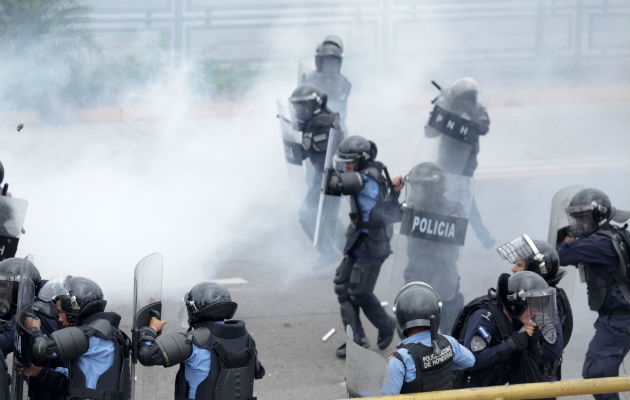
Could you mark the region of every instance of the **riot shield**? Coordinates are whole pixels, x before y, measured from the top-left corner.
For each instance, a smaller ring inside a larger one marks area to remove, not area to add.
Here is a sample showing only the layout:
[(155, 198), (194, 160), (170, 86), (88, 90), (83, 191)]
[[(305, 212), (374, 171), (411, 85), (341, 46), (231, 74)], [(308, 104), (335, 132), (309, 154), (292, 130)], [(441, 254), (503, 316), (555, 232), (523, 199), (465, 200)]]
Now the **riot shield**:
[(291, 115), (287, 106), (285, 106), (279, 98), (277, 101), (278, 113), (278, 120), (279, 118), (283, 145), (285, 158), (288, 163), (294, 165), (302, 165), (302, 133), (294, 128), (291, 121)]
[(0, 196), (0, 260), (14, 257), (17, 251), (18, 242), (22, 231), (28, 205), (28, 203), (25, 199), (21, 199), (4, 196)]
[[(132, 355), (131, 378), (132, 385), (131, 392), (133, 400), (135, 393), (135, 383), (138, 378), (136, 374), (136, 368), (139, 342), (140, 338), (140, 328), (148, 326), (152, 317), (161, 318), (162, 302), (161, 304), (162, 290), (163, 262), (162, 254), (158, 253), (153, 253), (142, 259), (137, 265), (134, 272), (134, 288), (133, 311), (132, 334)], [(148, 367), (140, 366), (140, 385), (142, 398), (156, 398), (156, 382), (150, 382), (149, 378), (151, 375)]]
[(569, 221), (565, 211), (568, 206), (570, 201), (575, 194), (586, 187), (582, 185), (573, 185), (562, 189), (553, 196), (552, 201), (548, 237), (548, 242), (555, 247), (567, 236), (567, 230), (569, 225)]
[(332, 127), (329, 132), (326, 154), (324, 165), (324, 169), (321, 180), (318, 208), (315, 222), (315, 226), (313, 238), (313, 247), (318, 248), (319, 241), (321, 236), (325, 235), (329, 238), (334, 237), (339, 206), (340, 198), (336, 196), (331, 196), (326, 194), (326, 186), (330, 177), (330, 173), (334, 168), (333, 161), (334, 155), (342, 137), (342, 133)]
[(0, 275), (0, 321), (8, 322), (12, 317), (15, 305), (12, 300), (12, 295), (14, 292), (14, 288), (19, 285), (19, 280), (15, 276), (5, 275)]
[(351, 88), (350, 82), (341, 74), (332, 74), (315, 71), (300, 62), (298, 73), (298, 85), (307, 84), (314, 86), (322, 93), (327, 95), (327, 107), (331, 110), (340, 114), (341, 126), (345, 129), (345, 122), (347, 107), (347, 101)]
[(412, 169), (407, 177), (403, 194), (405, 199), (402, 208), (402, 217), (399, 234), (393, 239), (394, 257), (389, 288), (390, 299), (394, 299), (395, 295), (404, 284), (414, 281), (426, 282), (437, 291), (443, 303), (440, 326), (442, 333), (448, 334), (463, 303), (463, 297), (459, 289), (459, 279), (458, 264), (460, 252), (465, 243), (472, 200), (472, 179), (464, 176), (444, 173), (433, 163), (422, 163)]
[(475, 121), (473, 116), (452, 109), (448, 97), (448, 93), (443, 93), (437, 99), (431, 112), (425, 130), (425, 138), (420, 143), (423, 153), (421, 158), (435, 163), (446, 172), (454, 174), (462, 174), (468, 163), (479, 135), (480, 127)]
[(355, 343), (353, 339), (353, 331), (349, 324), (346, 328), (346, 386), (349, 397), (353, 398), (358, 397), (369, 397), (378, 395), (389, 374), (389, 370), (387, 362), (378, 354)]
[(16, 314), (16, 330), (14, 338), (14, 344), (15, 348), (13, 361), (14, 365), (11, 393), (11, 398), (19, 400), (23, 399), (24, 395), (24, 374), (16, 374), (19, 364), (24, 371), (29, 368), (31, 364), (31, 359), (32, 337), (29, 332), (32, 322), (35, 317), (33, 310), (33, 305), (35, 298), (35, 287), (33, 283), (30, 279), (21, 276), (19, 285)]

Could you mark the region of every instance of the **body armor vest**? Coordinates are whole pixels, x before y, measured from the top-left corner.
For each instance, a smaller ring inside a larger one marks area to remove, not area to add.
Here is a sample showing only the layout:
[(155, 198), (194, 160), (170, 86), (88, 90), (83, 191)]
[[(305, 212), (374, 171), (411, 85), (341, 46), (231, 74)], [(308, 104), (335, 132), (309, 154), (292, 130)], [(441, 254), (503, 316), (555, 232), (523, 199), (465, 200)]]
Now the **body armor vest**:
[(565, 349), (571, 337), (573, 328), (573, 317), (571, 305), (566, 293), (563, 288), (556, 287), (556, 295), (558, 303), (562, 309), (561, 323), (562, 327), (564, 344)]
[[(220, 324), (209, 322), (202, 322), (192, 331), (193, 343), (197, 347), (210, 350), (211, 354), (211, 364), (209, 376), (199, 384), (196, 391), (195, 400), (244, 400), (253, 399), (253, 385), (256, 374), (257, 355), (254, 341), (245, 328), (244, 322), (235, 320)], [(185, 364), (182, 363), (176, 377), (175, 390), (175, 400), (188, 399), (189, 386), (185, 378)]]
[(400, 215), (393, 215), (401, 211), (396, 198), (394, 207), (397, 210), (392, 210), (392, 202), (387, 200), (389, 192), (388, 182), (383, 175), (384, 164), (375, 161), (369, 163), (367, 167), (358, 172), (368, 176), (376, 181), (379, 186), (379, 196), (377, 204), (370, 211), (368, 221), (363, 221), (363, 211), (360, 206), (358, 200), (358, 193), (351, 196), (351, 211), (349, 215), (352, 223), (353, 230), (348, 239), (344, 253), (348, 253), (357, 241), (363, 229), (367, 229), (366, 245), (368, 248), (368, 253), (376, 257), (386, 257), (391, 252), (389, 242), (393, 234), (393, 222), (400, 219)]
[(81, 399), (126, 400), (130, 398), (131, 387), (130, 376), (130, 361), (129, 357), (130, 347), (130, 340), (118, 327), (120, 316), (113, 313), (98, 312), (81, 321), (79, 327), (89, 337), (94, 336), (114, 342), (114, 360), (111, 366), (98, 379), (95, 389), (86, 388), (86, 377), (78, 364), (78, 359), (71, 361), (68, 369), (70, 382), (70, 399)]
[(6, 361), (2, 351), (0, 351), (0, 400), (9, 400), (9, 391), (10, 375), (9, 377)]
[[(457, 317), (452, 332), (455, 338), (461, 343), (463, 343), (469, 316), (475, 311), (479, 309), (485, 309), (491, 312), (494, 323), (497, 328), (497, 334), (491, 336), (491, 340), (488, 346), (491, 347), (498, 345), (509, 338), (512, 333), (512, 327), (510, 322), (493, 294), (489, 292), (489, 294), (484, 296), (478, 297), (467, 304)], [(511, 369), (510, 364), (510, 359), (497, 363), (485, 369), (464, 373), (464, 382), (460, 383), (465, 387), (474, 387), (500, 385), (505, 384), (509, 379)]]
[[(443, 336), (438, 334), (437, 341), (440, 351), (439, 355), (434, 354), (433, 348), (419, 343), (403, 344), (400, 348), (406, 348), (414, 361), (416, 369), (416, 378), (410, 382), (403, 382), (400, 394), (426, 392), (451, 389), (453, 385), (453, 378), (452, 369), (454, 362), (454, 356), (452, 347), (449, 341)], [(397, 351), (393, 354), (402, 362), (402, 358)]]

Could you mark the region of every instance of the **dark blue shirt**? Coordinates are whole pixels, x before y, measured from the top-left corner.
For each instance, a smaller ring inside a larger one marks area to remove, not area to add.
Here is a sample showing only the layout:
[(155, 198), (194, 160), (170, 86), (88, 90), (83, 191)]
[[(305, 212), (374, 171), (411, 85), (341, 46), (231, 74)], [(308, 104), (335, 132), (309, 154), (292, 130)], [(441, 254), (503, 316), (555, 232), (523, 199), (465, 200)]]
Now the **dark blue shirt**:
[(630, 305), (624, 298), (618, 289), (611, 290), (615, 281), (614, 276), (619, 266), (617, 254), (614, 249), (611, 240), (607, 236), (601, 235), (593, 234), (589, 236), (569, 242), (562, 242), (557, 247), (560, 261), (560, 265), (577, 265), (581, 263), (590, 264), (592, 271), (604, 280), (608, 286), (604, 303), (600, 311), (623, 309), (628, 309)]
[[(506, 341), (501, 340), (494, 316), (487, 308), (481, 308), (476, 310), (470, 315), (466, 324), (464, 340), (464, 345), (471, 350), (476, 360), (470, 371), (474, 371), (487, 368), (495, 364), (509, 359), (513, 352), (512, 346)], [(492, 338), (498, 338), (500, 342), (491, 346)]]

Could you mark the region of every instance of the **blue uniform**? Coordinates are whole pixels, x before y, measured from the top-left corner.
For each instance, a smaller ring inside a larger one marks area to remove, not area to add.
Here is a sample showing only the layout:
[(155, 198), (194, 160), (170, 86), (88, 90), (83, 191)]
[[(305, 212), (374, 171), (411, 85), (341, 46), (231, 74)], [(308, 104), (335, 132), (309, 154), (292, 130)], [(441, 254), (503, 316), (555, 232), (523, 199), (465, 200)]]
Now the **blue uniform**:
[(210, 372), (211, 364), (211, 352), (207, 349), (200, 348), (193, 344), (193, 348), (191, 356), (184, 362), (185, 366), (185, 378), (189, 386), (188, 398), (193, 399), (195, 398), (197, 388), (201, 382), (206, 379)]
[[(630, 347), (630, 305), (616, 285), (614, 275), (618, 267), (618, 257), (612, 245), (610, 238), (602, 235), (593, 234), (587, 237), (569, 242), (562, 242), (557, 247), (561, 265), (569, 265), (588, 264), (590, 270), (596, 278), (605, 283), (605, 292), (602, 305), (597, 310), (599, 315), (594, 325), (596, 332), (588, 347), (583, 367), (582, 376), (588, 378), (610, 377), (619, 375), (619, 368)], [(597, 399), (618, 399), (618, 394), (593, 395)]]
[(114, 361), (114, 356), (115, 346), (113, 341), (91, 336), (89, 339), (89, 345), (88, 350), (79, 357), (77, 361), (77, 364), (85, 376), (86, 387), (95, 390), (99, 377), (111, 367)]
[[(416, 379), (416, 369), (414, 359), (405, 348), (398, 348), (396, 351), (402, 356), (403, 362), (392, 356), (389, 361), (389, 368), (390, 374), (381, 391), (381, 395), (393, 395), (400, 394), (403, 382), (410, 382)], [(466, 348), (462, 346), (453, 338), (447, 335), (443, 335), (451, 344), (453, 351), (453, 370), (459, 370), (471, 367), (475, 361), (473, 354)], [(431, 346), (431, 335), (429, 330), (424, 330), (404, 339), (397, 347), (403, 344), (421, 343), (426, 346)]]
[[(365, 174), (361, 174), (365, 180), (365, 184), (361, 192), (357, 196), (357, 200), (359, 204), (362, 214), (362, 219), (365, 223), (369, 220), (370, 212), (379, 201), (379, 196), (380, 190), (378, 182), (371, 177)], [(367, 228), (363, 228), (362, 232), (366, 233), (368, 232)]]

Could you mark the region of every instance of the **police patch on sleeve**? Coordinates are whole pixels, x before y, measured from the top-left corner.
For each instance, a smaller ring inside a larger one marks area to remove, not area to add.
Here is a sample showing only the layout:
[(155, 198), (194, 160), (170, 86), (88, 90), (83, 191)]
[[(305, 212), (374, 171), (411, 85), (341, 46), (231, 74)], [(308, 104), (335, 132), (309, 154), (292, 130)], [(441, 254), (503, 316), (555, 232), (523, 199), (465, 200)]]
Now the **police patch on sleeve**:
[(470, 347), (472, 352), (478, 352), (486, 348), (487, 344), (484, 338), (480, 337), (482, 336), (474, 335), (471, 341)]
[(549, 324), (544, 327), (543, 326), (542, 332), (543, 338), (550, 344), (555, 344), (555, 343), (557, 339), (557, 332), (555, 328), (556, 327), (551, 324)]

